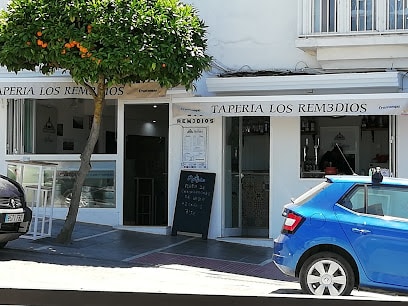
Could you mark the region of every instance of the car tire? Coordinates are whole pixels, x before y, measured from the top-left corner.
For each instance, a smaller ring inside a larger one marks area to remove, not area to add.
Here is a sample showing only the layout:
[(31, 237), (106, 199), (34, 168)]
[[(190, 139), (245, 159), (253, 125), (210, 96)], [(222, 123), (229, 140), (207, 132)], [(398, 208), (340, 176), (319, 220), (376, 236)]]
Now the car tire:
[(314, 255), (307, 259), (301, 268), (299, 276), (301, 288), (306, 294), (321, 295), (342, 296), (350, 294), (354, 287), (355, 281), (354, 273), (349, 263), (342, 257), (336, 253), (328, 252), (322, 252)]

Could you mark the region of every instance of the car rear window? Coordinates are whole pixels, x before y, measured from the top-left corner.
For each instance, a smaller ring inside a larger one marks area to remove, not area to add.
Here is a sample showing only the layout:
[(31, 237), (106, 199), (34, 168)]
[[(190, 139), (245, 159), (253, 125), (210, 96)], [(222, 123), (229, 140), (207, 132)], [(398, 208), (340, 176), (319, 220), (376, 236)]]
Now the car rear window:
[(329, 186), (330, 186), (331, 183), (327, 181), (326, 181), (317, 185), (304, 193), (294, 200), (293, 203), (297, 205), (302, 205), (307, 202), (322, 191)]

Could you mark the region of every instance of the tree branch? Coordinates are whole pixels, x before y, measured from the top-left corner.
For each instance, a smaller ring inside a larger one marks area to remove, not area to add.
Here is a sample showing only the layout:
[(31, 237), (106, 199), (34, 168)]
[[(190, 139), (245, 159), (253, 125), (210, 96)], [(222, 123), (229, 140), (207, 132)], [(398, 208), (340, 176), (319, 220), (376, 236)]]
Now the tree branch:
[(96, 98), (97, 96), (97, 94), (93, 87), (86, 82), (84, 81), (80, 82), (81, 86), (82, 85), (89, 91), (93, 98)]

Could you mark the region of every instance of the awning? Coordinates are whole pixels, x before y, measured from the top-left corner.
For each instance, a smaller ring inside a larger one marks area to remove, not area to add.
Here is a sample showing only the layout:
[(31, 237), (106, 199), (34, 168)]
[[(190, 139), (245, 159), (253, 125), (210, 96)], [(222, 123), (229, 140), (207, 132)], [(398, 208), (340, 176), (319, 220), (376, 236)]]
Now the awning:
[(173, 99), (173, 117), (188, 116), (275, 116), (318, 116), (367, 115), (403, 115), (408, 114), (408, 93), (382, 93), (380, 94), (347, 94), (325, 95), (296, 95), (274, 96), (234, 96), (212, 97), (177, 98)]

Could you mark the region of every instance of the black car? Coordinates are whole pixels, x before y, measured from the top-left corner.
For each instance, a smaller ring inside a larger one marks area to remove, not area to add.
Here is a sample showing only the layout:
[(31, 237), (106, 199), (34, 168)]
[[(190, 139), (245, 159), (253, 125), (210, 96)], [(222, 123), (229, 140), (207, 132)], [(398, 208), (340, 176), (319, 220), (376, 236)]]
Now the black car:
[(14, 240), (28, 232), (32, 217), (32, 213), (31, 209), (27, 207), (24, 190), (21, 185), (12, 179), (2, 175), (0, 175), (0, 248), (2, 248), (6, 245), (8, 241)]

